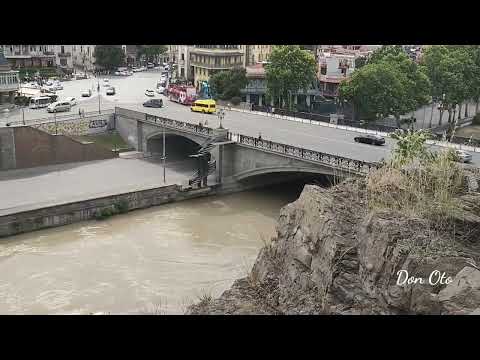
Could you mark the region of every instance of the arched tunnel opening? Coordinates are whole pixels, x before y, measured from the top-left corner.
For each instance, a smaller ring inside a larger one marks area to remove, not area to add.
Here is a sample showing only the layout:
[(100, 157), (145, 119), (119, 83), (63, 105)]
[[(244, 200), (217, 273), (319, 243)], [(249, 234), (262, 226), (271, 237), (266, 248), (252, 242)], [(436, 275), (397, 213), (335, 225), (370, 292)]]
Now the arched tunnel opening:
[(281, 196), (285, 203), (286, 204), (297, 200), (303, 190), (304, 186), (310, 184), (320, 186), (326, 188), (330, 187), (344, 180), (334, 175), (300, 172), (275, 172), (266, 174), (252, 176), (245, 179), (241, 180), (242, 184), (249, 187), (253, 187), (255, 191), (262, 192), (263, 195), (267, 194), (273, 197)]
[[(165, 162), (168, 166), (168, 168), (178, 173), (181, 173), (190, 176), (194, 171), (198, 169), (198, 160), (189, 156), (198, 153), (201, 146), (197, 143), (185, 137), (172, 134), (165, 134), (165, 154), (166, 158)], [(163, 136), (161, 133), (152, 137), (147, 140), (147, 152), (150, 155), (144, 160), (156, 163), (161, 163), (163, 154)]]

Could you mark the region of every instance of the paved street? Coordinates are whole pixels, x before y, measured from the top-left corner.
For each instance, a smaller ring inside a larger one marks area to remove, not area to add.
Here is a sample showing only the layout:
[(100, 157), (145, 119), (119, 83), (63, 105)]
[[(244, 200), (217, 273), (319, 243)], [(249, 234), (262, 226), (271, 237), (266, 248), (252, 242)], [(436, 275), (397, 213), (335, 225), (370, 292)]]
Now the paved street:
[[(163, 167), (158, 159), (127, 159), (118, 158), (114, 159), (87, 162), (63, 164), (27, 169), (13, 170), (6, 172), (0, 172), (0, 216), (10, 213), (21, 211), (33, 206), (46, 206), (60, 203), (77, 201), (91, 197), (97, 197), (155, 187), (164, 185), (163, 180)], [(166, 185), (179, 184), (186, 184), (196, 166), (190, 160), (166, 164)]]
[[(344, 130), (280, 119), (266, 116), (227, 110), (222, 125), (234, 133), (257, 137), (260, 132), (263, 139), (305, 148), (364, 161), (379, 161), (383, 158), (388, 159), (396, 141), (387, 137), (385, 146), (377, 146), (355, 143), (353, 139), (359, 133)], [(173, 119), (198, 124), (201, 120), (204, 125), (207, 120), (209, 127), (218, 127), (219, 123), (217, 116), (210, 114), (203, 114), (191, 112), (188, 107), (173, 103), (167, 100), (164, 108), (159, 109), (145, 108), (141, 105), (126, 105), (125, 108), (144, 112)], [(473, 153), (473, 162), (480, 166), (480, 153)], [(432, 148), (439, 149), (437, 146)]]

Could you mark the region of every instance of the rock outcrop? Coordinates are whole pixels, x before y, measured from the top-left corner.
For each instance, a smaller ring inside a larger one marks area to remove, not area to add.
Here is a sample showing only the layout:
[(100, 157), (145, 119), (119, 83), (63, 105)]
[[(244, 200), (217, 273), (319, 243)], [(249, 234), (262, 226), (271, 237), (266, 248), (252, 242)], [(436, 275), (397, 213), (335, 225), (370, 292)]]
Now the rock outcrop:
[(480, 194), (478, 190), (478, 172), (468, 172), (467, 187), (461, 198), (463, 210), (450, 227), (439, 227), (427, 220), (393, 211), (379, 210), (367, 210), (365, 180), (348, 180), (329, 189), (307, 184), (298, 199), (281, 210), (277, 228), (277, 236), (261, 250), (249, 276), (236, 282), (217, 299), (193, 305), (188, 309), (188, 314), (480, 314)]

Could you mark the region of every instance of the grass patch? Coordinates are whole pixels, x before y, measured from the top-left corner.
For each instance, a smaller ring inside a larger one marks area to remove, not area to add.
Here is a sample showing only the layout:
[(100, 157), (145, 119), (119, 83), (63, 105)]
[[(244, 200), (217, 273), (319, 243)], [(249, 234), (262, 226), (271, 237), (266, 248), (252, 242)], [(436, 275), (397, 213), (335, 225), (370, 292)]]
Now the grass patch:
[(447, 151), (435, 154), (431, 153), (421, 157), (411, 158), (408, 162), (399, 161), (395, 157), (380, 168), (371, 172), (367, 178), (367, 201), (369, 210), (394, 210), (406, 215), (428, 219), (435, 225), (444, 225), (448, 226), (453, 218), (462, 212), (461, 204), (458, 198), (464, 191), (464, 171), (455, 161), (453, 151)]
[(124, 151), (132, 149), (129, 146), (117, 132), (112, 132), (114, 133), (110, 133), (94, 135), (74, 136), (73, 138), (79, 141), (86, 142), (92, 142), (108, 150), (122, 150)]

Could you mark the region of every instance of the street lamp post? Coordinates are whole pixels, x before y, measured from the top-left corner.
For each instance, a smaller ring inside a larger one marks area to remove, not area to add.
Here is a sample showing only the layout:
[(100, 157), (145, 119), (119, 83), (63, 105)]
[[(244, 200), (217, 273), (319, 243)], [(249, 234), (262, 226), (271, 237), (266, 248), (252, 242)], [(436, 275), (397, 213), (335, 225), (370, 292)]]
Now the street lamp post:
[(101, 114), (100, 99), (100, 86), (98, 81), (97, 83), (97, 87), (98, 97), (99, 113), (100, 114)]
[(163, 143), (163, 147), (162, 151), (163, 153), (162, 157), (163, 167), (163, 175), (164, 183), (166, 183), (166, 169), (165, 165), (166, 157), (165, 140), (165, 125), (163, 125), (162, 130)]

